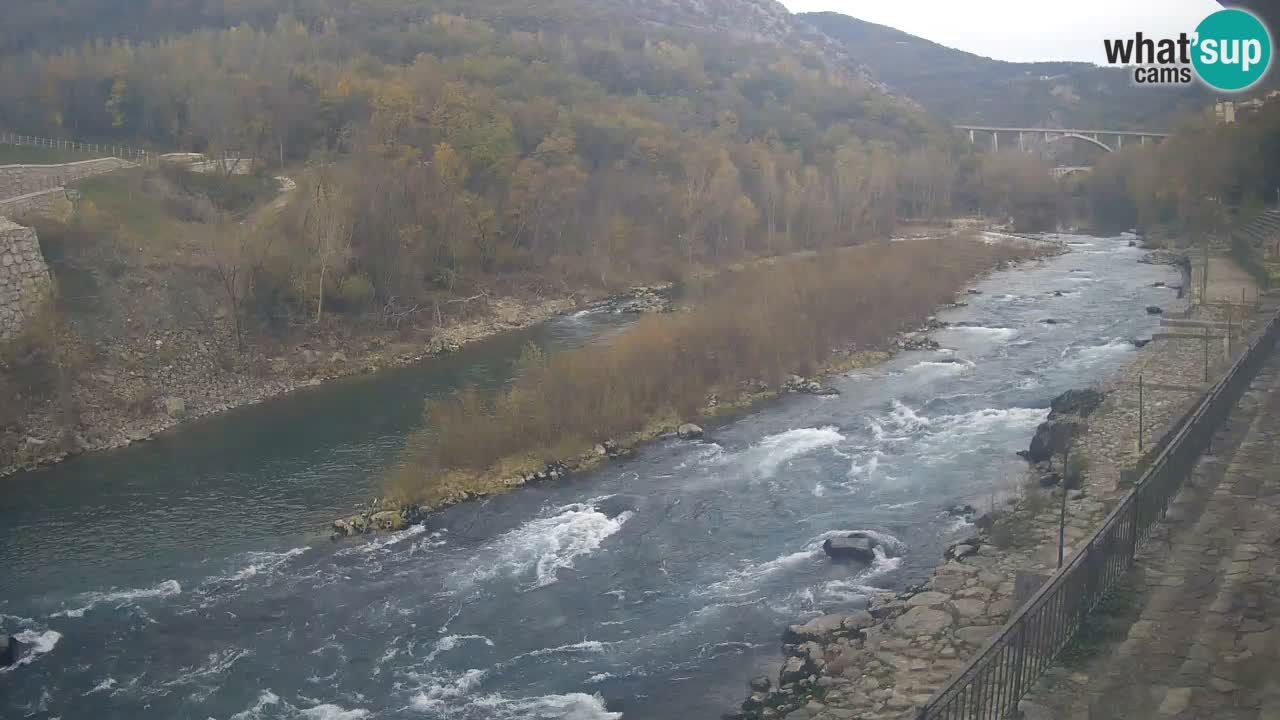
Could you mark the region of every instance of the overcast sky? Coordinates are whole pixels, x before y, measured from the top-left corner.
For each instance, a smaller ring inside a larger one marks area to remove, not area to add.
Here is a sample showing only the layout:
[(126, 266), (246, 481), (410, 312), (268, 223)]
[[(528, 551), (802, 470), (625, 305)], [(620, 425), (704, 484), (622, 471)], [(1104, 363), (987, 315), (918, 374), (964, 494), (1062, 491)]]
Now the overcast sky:
[(1010, 61), (1071, 60), (1104, 63), (1103, 38), (1131, 36), (1138, 30), (1149, 36), (1165, 37), (1193, 31), (1202, 19), (1222, 7), (1214, 0), (1073, 0), (1067, 2), (1044, 0), (780, 0), (793, 12), (831, 11), (882, 24), (946, 45), (989, 57)]

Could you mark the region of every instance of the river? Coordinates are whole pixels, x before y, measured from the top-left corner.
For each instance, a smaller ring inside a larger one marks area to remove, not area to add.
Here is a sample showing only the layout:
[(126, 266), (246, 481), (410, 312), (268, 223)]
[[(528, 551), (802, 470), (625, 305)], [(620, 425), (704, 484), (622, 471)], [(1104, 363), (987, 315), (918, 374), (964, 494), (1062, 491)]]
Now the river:
[[(521, 345), (532, 340), (553, 351), (621, 330), (625, 321), (602, 312), (567, 316), (532, 330), (486, 341), (419, 366), (343, 381), (194, 423), (148, 443), (74, 460), (0, 483), (1, 627), (33, 645), (21, 665), (0, 672), (0, 713), (3, 717), (256, 719), (455, 718), (466, 720), (517, 718), (716, 718), (742, 699), (745, 679), (776, 664), (781, 626), (821, 612), (860, 606), (872, 588), (896, 588), (929, 574), (946, 542), (967, 528), (944, 510), (961, 501), (983, 506), (1015, 488), (1025, 466), (1018, 457), (1056, 394), (1112, 375), (1159, 322), (1143, 308), (1170, 302), (1177, 273), (1172, 267), (1145, 265), (1125, 238), (1068, 237), (1071, 253), (996, 274), (977, 284), (967, 306), (940, 313), (953, 327), (933, 333), (943, 349), (910, 353), (834, 380), (839, 397), (786, 397), (709, 429), (705, 441), (660, 440), (590, 473), (447, 509), (406, 532), (332, 543), (322, 533), (325, 522), (372, 494), (407, 433), (420, 427), (422, 400), (473, 381), (493, 387), (508, 379)], [(833, 564), (820, 551), (823, 538), (848, 529), (879, 532), (890, 551), (868, 567)]]

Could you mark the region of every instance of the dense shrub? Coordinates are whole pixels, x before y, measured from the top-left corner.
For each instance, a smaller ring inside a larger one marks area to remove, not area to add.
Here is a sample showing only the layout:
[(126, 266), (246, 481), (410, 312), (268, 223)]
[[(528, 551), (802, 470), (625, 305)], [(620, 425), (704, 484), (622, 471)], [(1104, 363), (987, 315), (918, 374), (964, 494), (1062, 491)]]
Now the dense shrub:
[(342, 281), (339, 287), (338, 298), (341, 306), (349, 311), (359, 311), (367, 309), (374, 297), (375, 289), (368, 277), (363, 274), (357, 273), (346, 276)]
[(700, 413), (710, 392), (722, 399), (736, 398), (759, 380), (776, 386), (789, 372), (812, 373), (830, 359), (835, 348), (865, 348), (883, 343), (893, 332), (917, 324), (977, 274), (1019, 254), (1019, 250), (960, 239), (946, 242), (881, 243), (818, 255), (752, 265), (718, 282), (705, 303), (690, 312), (644, 317), (617, 339), (547, 358), (537, 353), (526, 353), (517, 382), (493, 398), (473, 388), (427, 406), (428, 428), (410, 440), (405, 466), (391, 476), (389, 492), (405, 498), (431, 499), (436, 475), (461, 472), (481, 475), (496, 463), (518, 457), (537, 463), (564, 458), (564, 453), (580, 452), (596, 442), (635, 432), (660, 419), (689, 419)]

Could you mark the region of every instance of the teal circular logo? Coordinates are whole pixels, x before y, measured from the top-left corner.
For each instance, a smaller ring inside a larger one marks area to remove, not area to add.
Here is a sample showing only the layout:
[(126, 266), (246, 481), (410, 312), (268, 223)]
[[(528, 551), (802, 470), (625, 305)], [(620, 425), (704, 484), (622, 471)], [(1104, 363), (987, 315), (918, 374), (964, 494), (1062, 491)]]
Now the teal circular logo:
[(1237, 91), (1246, 89), (1258, 82), (1266, 73), (1271, 57), (1271, 39), (1267, 28), (1258, 18), (1249, 12), (1238, 9), (1224, 9), (1210, 15), (1199, 24), (1192, 62), (1201, 79), (1213, 88), (1224, 91)]

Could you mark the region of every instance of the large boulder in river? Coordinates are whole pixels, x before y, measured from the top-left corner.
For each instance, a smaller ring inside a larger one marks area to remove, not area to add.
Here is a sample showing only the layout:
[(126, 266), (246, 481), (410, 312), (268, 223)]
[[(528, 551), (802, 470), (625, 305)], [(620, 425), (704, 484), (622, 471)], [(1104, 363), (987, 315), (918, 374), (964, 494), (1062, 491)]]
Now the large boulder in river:
[(1050, 406), (1050, 418), (1062, 415), (1073, 415), (1081, 417), (1087, 417), (1095, 411), (1105, 399), (1105, 395), (1100, 391), (1090, 388), (1076, 390), (1069, 390), (1061, 394), (1052, 400)]
[(803, 624), (790, 625), (783, 633), (783, 642), (787, 644), (800, 644), (811, 641), (826, 644), (836, 638), (858, 633), (862, 630), (874, 624), (874, 618), (866, 610), (857, 610), (850, 614), (832, 614), (821, 616)]
[(1048, 461), (1056, 457), (1060, 457), (1084, 428), (1081, 420), (1095, 412), (1105, 399), (1105, 394), (1092, 388), (1069, 390), (1051, 400), (1049, 416), (1037, 429), (1031, 441), (1028, 451), (1020, 454), (1033, 464)]
[(8, 634), (0, 634), (0, 667), (8, 667), (18, 661), (18, 641)]
[(823, 550), (830, 558), (842, 560), (855, 560), (861, 562), (870, 563), (875, 560), (875, 550), (879, 545), (878, 541), (870, 536), (863, 533), (852, 533), (845, 536), (839, 536), (826, 539), (823, 544)]
[(375, 529), (382, 530), (400, 530), (404, 528), (406, 524), (403, 516), (401, 512), (393, 510), (386, 510), (374, 513), (370, 516), (369, 521)]
[(1084, 427), (1078, 418), (1067, 416), (1048, 419), (1038, 427), (1025, 457), (1032, 463), (1050, 461), (1056, 457), (1060, 457), (1068, 450)]
[(698, 425), (690, 423), (686, 423), (680, 425), (677, 429), (677, 435), (682, 439), (690, 440), (691, 439), (697, 439), (703, 437), (704, 433), (703, 429)]

